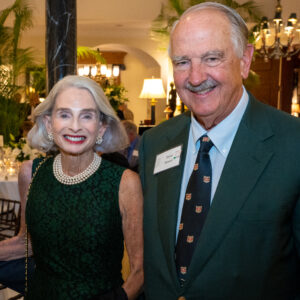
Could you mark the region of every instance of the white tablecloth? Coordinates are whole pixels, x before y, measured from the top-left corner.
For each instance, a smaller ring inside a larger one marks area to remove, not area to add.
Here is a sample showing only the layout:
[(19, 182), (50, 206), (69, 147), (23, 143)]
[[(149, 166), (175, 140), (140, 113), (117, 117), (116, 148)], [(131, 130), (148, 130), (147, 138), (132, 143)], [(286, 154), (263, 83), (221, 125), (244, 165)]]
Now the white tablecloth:
[(8, 199), (12, 200), (16, 200), (20, 201), (20, 197), (18, 189), (18, 186), (17, 177), (9, 177), (8, 180), (6, 180), (2, 177), (0, 177), (0, 198)]

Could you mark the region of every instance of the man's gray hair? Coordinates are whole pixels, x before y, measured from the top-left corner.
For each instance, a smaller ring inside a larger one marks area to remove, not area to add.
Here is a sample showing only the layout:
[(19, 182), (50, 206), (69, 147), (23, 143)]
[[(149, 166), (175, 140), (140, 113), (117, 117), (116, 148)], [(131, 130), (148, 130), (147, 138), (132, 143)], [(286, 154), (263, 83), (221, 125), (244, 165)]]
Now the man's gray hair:
[(123, 120), (122, 123), (127, 133), (132, 133), (136, 135), (137, 135), (137, 127), (135, 123), (133, 121), (129, 120)]
[[(181, 16), (179, 20), (174, 23), (170, 33), (171, 37), (178, 23), (189, 14), (194, 13), (201, 10), (212, 9), (222, 12), (228, 19), (231, 25), (232, 30), (231, 31), (231, 38), (235, 48), (236, 53), (240, 59), (242, 57), (244, 52), (247, 46), (248, 42), (248, 29), (246, 24), (242, 17), (237, 13), (237, 11), (225, 5), (215, 2), (204, 2), (193, 6), (187, 9)], [(169, 50), (169, 54), (171, 54), (171, 40), (170, 38)]]
[(104, 153), (111, 152), (115, 152), (125, 148), (128, 144), (128, 139), (124, 128), (99, 84), (93, 80), (85, 77), (75, 75), (71, 75), (65, 77), (56, 83), (50, 92), (45, 101), (39, 104), (35, 109), (33, 115), (33, 120), (35, 124), (28, 134), (28, 141), (32, 147), (46, 152), (57, 149), (53, 141), (49, 140), (47, 131), (44, 122), (45, 116), (51, 116), (55, 103), (56, 99), (60, 93), (67, 89), (72, 87), (87, 90), (92, 96), (99, 111), (99, 119), (103, 126), (106, 126), (106, 130), (101, 145), (95, 145), (94, 148), (96, 151), (100, 151)]

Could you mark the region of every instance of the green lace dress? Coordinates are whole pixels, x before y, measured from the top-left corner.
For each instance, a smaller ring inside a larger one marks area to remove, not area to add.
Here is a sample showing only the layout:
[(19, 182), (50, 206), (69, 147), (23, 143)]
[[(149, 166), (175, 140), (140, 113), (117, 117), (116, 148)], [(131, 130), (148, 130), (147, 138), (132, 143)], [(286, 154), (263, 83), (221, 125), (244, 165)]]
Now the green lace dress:
[[(38, 169), (31, 186), (26, 207), (26, 220), (31, 239), (36, 267), (33, 279), (29, 282), (27, 299), (38, 300), (79, 299), (87, 299), (100, 293), (104, 293), (122, 284), (121, 269), (121, 264), (123, 253), (123, 242), (122, 225), (118, 202), (119, 184), (124, 168), (116, 165), (103, 159), (100, 167), (93, 175), (84, 182), (71, 186), (62, 184), (55, 179), (52, 169), (53, 158), (48, 158)], [(35, 169), (37, 161), (33, 161)]]

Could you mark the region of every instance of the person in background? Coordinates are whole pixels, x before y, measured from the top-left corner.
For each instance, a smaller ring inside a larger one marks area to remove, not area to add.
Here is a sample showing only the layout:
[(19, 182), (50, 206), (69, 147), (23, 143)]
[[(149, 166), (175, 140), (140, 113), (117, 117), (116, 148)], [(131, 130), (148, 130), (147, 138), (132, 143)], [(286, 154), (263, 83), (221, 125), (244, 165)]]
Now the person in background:
[(33, 126), (33, 122), (29, 120), (27, 120), (23, 122), (21, 129), (22, 133), (22, 137), (25, 137), (26, 138), (28, 133)]
[(124, 114), (123, 111), (123, 104), (119, 105), (119, 106), (117, 110), (117, 115), (120, 120), (125, 120)]
[(133, 112), (129, 109), (126, 103), (123, 104), (124, 107), (123, 112), (125, 120), (128, 120), (132, 121), (134, 120), (134, 116)]
[(243, 79), (247, 78), (253, 54), (253, 45), (248, 44), (248, 30), (244, 21), (236, 11), (224, 5), (214, 2), (204, 2), (188, 9), (174, 26), (170, 38), (170, 55), (173, 65), (174, 80), (178, 94), (190, 111), (165, 122), (143, 134), (139, 153), (140, 171), (144, 195), (144, 241), (145, 294), (147, 300), (172, 300), (177, 299), (198, 300), (203, 299), (242, 300), (300, 300), (300, 120), (256, 100), (243, 86)]
[(117, 114), (121, 121), (122, 120), (129, 120), (133, 121), (134, 120), (134, 116), (133, 113), (128, 107), (126, 103), (123, 103), (119, 105), (117, 112)]
[[(55, 85), (44, 102), (37, 106), (34, 112), (35, 124), (27, 136), (31, 146), (45, 151), (54, 150), (58, 151), (58, 155), (23, 163), (19, 175), (19, 185), (22, 204), (21, 230), (17, 237), (1, 242), (0, 247), (0, 260), (16, 259), (24, 256), (26, 239), (29, 245), (29, 253), (33, 252), (36, 265), (33, 277), (28, 283), (28, 291), (26, 299), (42, 300), (53, 299), (85, 299), (97, 300), (112, 299), (116, 300), (135, 299), (143, 286), (143, 251), (142, 210), (143, 202), (140, 181), (136, 173), (107, 161), (96, 154), (96, 150), (104, 153), (117, 151), (125, 146), (128, 141), (125, 130), (114, 112), (100, 86), (91, 79), (78, 76), (66, 76)], [(123, 239), (125, 241), (130, 263), (130, 273), (124, 284), (121, 275), (121, 264), (123, 253)], [(26, 238), (25, 213), (28, 234)]]
[(137, 131), (137, 127), (134, 122), (133, 122), (129, 120), (123, 120), (122, 123), (126, 131), (129, 140), (130, 146), (120, 152), (127, 158), (130, 168), (135, 171), (138, 171), (138, 166), (139, 160), (138, 162), (139, 154), (138, 150), (139, 148), (140, 140), (140, 136), (139, 136)]

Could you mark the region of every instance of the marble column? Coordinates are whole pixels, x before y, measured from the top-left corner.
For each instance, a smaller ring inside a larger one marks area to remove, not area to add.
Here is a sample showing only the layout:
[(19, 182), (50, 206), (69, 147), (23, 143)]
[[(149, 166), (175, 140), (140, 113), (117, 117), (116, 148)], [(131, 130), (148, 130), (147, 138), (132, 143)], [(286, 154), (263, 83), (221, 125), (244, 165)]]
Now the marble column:
[(77, 26), (76, 17), (76, 0), (46, 0), (46, 53), (47, 75), (47, 91), (49, 92), (55, 83), (65, 76), (67, 75), (76, 74), (77, 65), (77, 31), (76, 24)]

